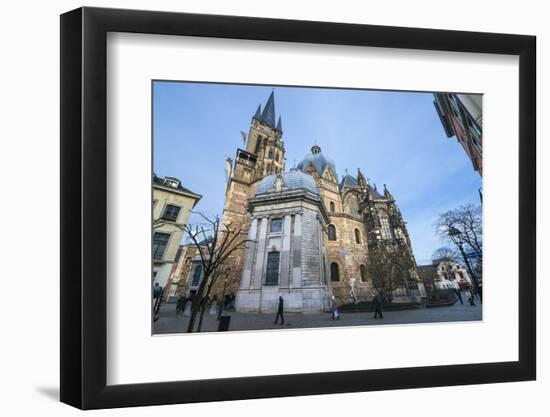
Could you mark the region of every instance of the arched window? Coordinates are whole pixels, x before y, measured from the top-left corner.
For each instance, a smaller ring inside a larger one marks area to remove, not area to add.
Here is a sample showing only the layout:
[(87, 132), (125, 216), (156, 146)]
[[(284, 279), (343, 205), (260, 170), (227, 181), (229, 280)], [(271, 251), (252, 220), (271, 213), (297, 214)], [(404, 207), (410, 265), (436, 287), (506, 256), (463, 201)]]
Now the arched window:
[(328, 225), (328, 239), (332, 241), (338, 240), (337, 239), (335, 226), (331, 224), (332, 225)]
[(385, 211), (381, 211), (379, 214), (380, 225), (381, 229), (381, 235), (383, 239), (391, 239), (392, 235), (388, 215)]
[(271, 148), (268, 152), (268, 159), (273, 159), (273, 151)]
[(361, 264), (360, 266), (360, 270), (361, 280), (362, 282), (366, 282), (367, 280), (367, 273), (365, 265)]
[(330, 206), (330, 210), (331, 212), (335, 212), (335, 206), (334, 202), (331, 201), (329, 205)]
[(354, 231), (355, 236), (355, 240), (357, 244), (360, 244), (361, 242), (361, 234), (359, 230), (359, 229), (356, 228)]
[(340, 281), (339, 272), (339, 267), (337, 263), (331, 263), (330, 268), (330, 272), (331, 280), (332, 282), (336, 282)]
[(199, 285), (202, 273), (202, 265), (197, 265), (194, 270), (192, 281), (192, 286), (197, 286)]
[(279, 269), (279, 261), (280, 253), (276, 251), (268, 253), (267, 263), (266, 280), (266, 285), (278, 285)]

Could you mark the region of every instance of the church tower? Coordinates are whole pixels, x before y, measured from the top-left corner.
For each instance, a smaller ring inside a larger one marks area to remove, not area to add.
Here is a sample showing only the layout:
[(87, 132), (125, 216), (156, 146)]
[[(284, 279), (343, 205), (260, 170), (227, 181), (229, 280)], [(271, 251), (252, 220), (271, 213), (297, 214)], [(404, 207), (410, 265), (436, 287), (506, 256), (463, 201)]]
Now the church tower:
[[(260, 104), (251, 120), (251, 124), (245, 145), (245, 149), (237, 149), (236, 155), (233, 165), (230, 158), (225, 158), (228, 165), (225, 204), (223, 214), (223, 224), (230, 224), (234, 230), (240, 228), (243, 233), (248, 233), (250, 218), (248, 210), (248, 201), (255, 193), (259, 181), (266, 176), (283, 173), (285, 166), (285, 150), (282, 138), (283, 134), (281, 116), (276, 120), (274, 91), (272, 91), (263, 109)], [(240, 281), (244, 259), (244, 253), (241, 249), (233, 253), (226, 266), (230, 268), (231, 272), (228, 281), (227, 294), (236, 294)], [(215, 286), (213, 294), (221, 293), (221, 289)]]

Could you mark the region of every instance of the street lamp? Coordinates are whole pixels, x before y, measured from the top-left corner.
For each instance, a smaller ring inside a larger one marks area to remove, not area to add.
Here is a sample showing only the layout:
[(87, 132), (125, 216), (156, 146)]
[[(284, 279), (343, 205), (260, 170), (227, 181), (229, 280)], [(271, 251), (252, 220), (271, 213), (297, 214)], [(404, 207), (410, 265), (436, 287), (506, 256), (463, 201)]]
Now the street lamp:
[(465, 253), (463, 246), (464, 244), (463, 233), (459, 230), (453, 226), (448, 229), (447, 233), (452, 241), (458, 247), (461, 254), (472, 279), (473, 283), (476, 293), (478, 293), (478, 281), (476, 276), (473, 271), (468, 258)]

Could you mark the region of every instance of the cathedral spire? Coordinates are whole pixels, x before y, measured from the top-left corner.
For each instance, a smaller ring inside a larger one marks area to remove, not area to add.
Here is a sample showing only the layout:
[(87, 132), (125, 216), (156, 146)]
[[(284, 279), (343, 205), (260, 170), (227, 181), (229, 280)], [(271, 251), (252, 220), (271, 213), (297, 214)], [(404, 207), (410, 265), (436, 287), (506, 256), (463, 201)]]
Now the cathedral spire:
[(261, 120), (261, 104), (259, 104), (255, 114), (253, 117), (254, 119)]
[(282, 123), (281, 116), (279, 116), (277, 124), (277, 128), (276, 129), (280, 132), (282, 132)]
[(274, 91), (272, 91), (261, 115), (261, 119), (259, 119), (269, 126), (273, 128), (275, 128), (275, 112), (274, 95)]
[(357, 177), (358, 183), (360, 187), (363, 191), (364, 192), (366, 191), (368, 187), (368, 183), (359, 168), (358, 167), (357, 173)]

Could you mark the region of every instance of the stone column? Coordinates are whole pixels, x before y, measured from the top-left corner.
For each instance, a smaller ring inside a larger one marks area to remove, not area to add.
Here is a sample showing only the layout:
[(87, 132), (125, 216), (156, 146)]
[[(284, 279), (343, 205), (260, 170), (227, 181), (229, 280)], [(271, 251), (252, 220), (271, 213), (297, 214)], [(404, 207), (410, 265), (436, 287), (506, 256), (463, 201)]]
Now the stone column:
[(295, 215), (294, 233), (293, 242), (293, 254), (292, 277), (292, 285), (294, 288), (302, 286), (302, 215), (303, 214), (299, 213)]
[(280, 280), (279, 284), (281, 288), (289, 288), (289, 262), (290, 256), (289, 256), (291, 233), (291, 215), (289, 214), (284, 216), (283, 231), (282, 242), (281, 255)]
[(260, 220), (259, 231), (256, 248), (255, 265), (253, 265), (253, 272), (252, 277), (251, 288), (256, 289), (260, 289), (262, 285), (263, 266), (264, 264), (266, 243), (267, 239), (268, 218), (266, 216)]
[(247, 289), (250, 287), (251, 281), (253, 262), (257, 245), (257, 242), (253, 241), (257, 238), (257, 231), (258, 219), (252, 219), (247, 239), (251, 241), (246, 244), (246, 251), (245, 260), (241, 282), (240, 289)]

